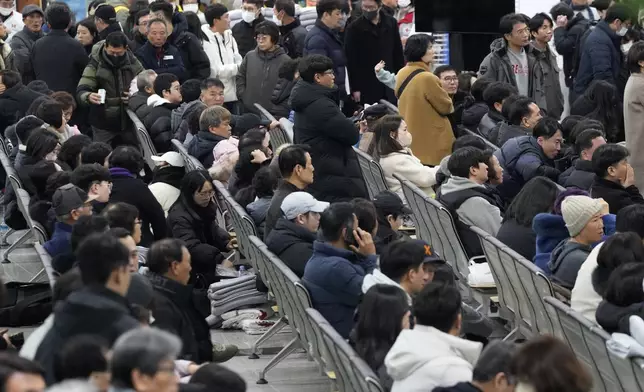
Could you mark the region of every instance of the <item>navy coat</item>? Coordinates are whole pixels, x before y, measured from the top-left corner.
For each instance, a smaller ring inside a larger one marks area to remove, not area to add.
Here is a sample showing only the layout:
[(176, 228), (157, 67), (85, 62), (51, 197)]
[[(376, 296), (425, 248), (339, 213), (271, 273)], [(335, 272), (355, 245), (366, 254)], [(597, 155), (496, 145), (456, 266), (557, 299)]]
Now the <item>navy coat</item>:
[(622, 68), (623, 59), (621, 49), (621, 37), (611, 30), (607, 22), (601, 21), (597, 25), (589, 34), (583, 45), (579, 68), (574, 83), (574, 92), (577, 94), (583, 94), (593, 80), (605, 80), (617, 86), (617, 81)]
[(326, 26), (318, 19), (315, 23), (314, 27), (307, 34), (304, 45), (304, 56), (315, 54), (323, 55), (328, 57), (334, 62), (335, 83), (338, 87), (341, 95), (345, 95), (346, 72), (347, 60), (344, 51), (342, 42), (337, 33)]

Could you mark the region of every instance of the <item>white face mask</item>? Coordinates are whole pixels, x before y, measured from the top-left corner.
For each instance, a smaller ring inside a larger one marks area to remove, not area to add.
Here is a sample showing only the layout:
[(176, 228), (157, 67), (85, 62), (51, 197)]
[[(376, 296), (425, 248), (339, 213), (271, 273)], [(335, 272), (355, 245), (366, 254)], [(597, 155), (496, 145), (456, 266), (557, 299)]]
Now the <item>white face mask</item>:
[(256, 15), (254, 12), (248, 11), (242, 11), (242, 17), (243, 21), (249, 24), (250, 24), (256, 19)]
[(411, 5), (411, 0), (398, 0), (398, 6), (401, 8), (405, 8)]
[(274, 13), (274, 15), (273, 19), (274, 23), (278, 26), (283, 26), (283, 22), (279, 19), (278, 18), (278, 13)]
[(185, 4), (183, 7), (184, 12), (192, 12), (197, 13), (199, 10), (199, 5), (197, 4)]
[(623, 44), (621, 47), (622, 51), (624, 54), (628, 54), (628, 53), (631, 48), (633, 44), (633, 42), (628, 42), (630, 43)]
[(617, 35), (622, 36), (622, 37), (625, 36), (628, 31), (629, 30), (625, 27), (622, 27), (618, 32), (617, 30)]
[(399, 132), (397, 140), (402, 147), (406, 148), (410, 146), (412, 142), (412, 137), (411, 133), (407, 132), (401, 133), (403, 132)]
[(15, 11), (15, 8), (10, 8), (0, 7), (0, 14), (4, 16), (8, 16), (13, 12)]

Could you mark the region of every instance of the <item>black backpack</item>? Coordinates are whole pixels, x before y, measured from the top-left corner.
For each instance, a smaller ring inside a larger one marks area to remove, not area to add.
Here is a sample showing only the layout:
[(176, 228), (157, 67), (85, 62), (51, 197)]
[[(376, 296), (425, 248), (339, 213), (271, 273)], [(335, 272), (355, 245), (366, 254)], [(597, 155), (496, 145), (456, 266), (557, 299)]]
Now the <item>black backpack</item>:
[(4, 303), (0, 309), (0, 325), (4, 326), (13, 327), (41, 324), (51, 313), (53, 304), (51, 288), (49, 283), (32, 283), (10, 282), (5, 285)]

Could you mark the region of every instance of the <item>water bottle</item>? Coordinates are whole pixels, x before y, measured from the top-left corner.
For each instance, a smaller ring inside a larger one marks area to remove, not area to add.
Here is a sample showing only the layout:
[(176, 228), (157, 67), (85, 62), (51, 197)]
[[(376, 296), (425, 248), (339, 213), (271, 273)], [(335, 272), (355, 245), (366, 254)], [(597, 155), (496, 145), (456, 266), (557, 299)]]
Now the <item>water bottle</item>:
[(244, 267), (243, 265), (239, 267), (238, 274), (239, 277), (246, 275), (245, 265)]

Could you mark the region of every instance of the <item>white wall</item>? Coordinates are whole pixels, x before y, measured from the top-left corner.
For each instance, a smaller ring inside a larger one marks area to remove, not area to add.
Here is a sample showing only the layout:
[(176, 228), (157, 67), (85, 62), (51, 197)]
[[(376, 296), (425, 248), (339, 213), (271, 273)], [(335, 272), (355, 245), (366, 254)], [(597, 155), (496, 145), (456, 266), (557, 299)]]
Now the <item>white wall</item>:
[(550, 9), (560, 1), (558, 0), (516, 0), (515, 3), (516, 3), (515, 8), (518, 13), (523, 13), (530, 17), (534, 16), (536, 13), (543, 12), (549, 13)]

